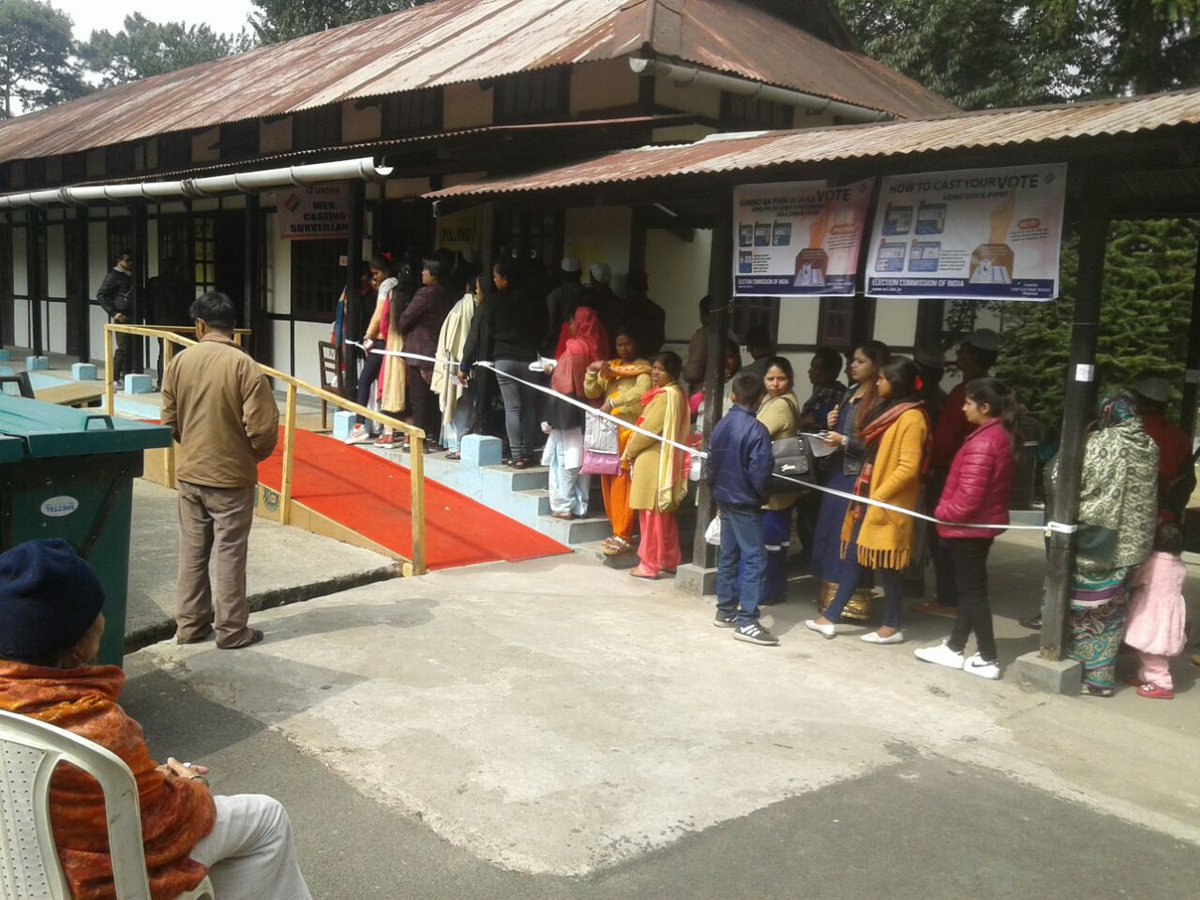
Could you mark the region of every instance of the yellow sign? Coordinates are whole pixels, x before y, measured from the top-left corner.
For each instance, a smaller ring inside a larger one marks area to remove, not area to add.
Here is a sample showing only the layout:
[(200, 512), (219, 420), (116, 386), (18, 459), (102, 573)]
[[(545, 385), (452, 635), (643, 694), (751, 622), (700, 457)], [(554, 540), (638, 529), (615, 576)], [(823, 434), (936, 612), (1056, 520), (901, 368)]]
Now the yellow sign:
[(475, 207), (438, 218), (437, 222), (435, 247), (444, 248), (458, 252), (469, 250), (478, 252), (480, 248), (480, 207)]

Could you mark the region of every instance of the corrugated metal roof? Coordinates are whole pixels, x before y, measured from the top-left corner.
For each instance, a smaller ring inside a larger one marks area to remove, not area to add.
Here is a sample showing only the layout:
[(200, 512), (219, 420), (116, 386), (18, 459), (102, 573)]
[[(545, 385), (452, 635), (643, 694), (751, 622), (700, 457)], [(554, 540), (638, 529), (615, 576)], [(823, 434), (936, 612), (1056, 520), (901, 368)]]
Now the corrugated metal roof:
[(426, 194), (432, 199), (527, 192), (633, 182), (655, 179), (748, 171), (774, 166), (900, 155), (957, 149), (995, 147), (1144, 132), (1175, 126), (1200, 124), (1200, 89), (1119, 100), (959, 114), (950, 117), (831, 128), (732, 135), (713, 135), (694, 144), (640, 148), (615, 152), (599, 158), (524, 176), (482, 179)]
[(755, 7), (729, 0), (445, 0), (103, 91), (0, 124), (0, 161), (61, 155), (182, 130), (205, 129), (222, 123), (283, 114), (331, 103), (492, 78), (538, 68), (618, 58), (645, 51), (761, 81), (904, 116), (935, 114), (951, 108), (948, 103), (911, 81), (858, 54), (837, 49)]

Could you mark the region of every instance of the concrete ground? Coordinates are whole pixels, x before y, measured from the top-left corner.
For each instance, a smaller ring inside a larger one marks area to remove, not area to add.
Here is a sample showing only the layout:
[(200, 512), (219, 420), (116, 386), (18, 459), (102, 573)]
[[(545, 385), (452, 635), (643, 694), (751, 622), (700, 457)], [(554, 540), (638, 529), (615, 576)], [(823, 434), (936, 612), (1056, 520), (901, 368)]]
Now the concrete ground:
[[(318, 898), (896, 897), (1191, 897), (1200, 878), (1200, 771), (1197, 672), (1181, 659), (1174, 702), (1143, 700), (1126, 687), (1110, 700), (1028, 693), (1008, 677), (997, 683), (917, 662), (911, 649), (946, 634), (949, 621), (907, 613), (908, 644), (877, 648), (847, 634), (828, 642), (800, 625), (813, 611), (811, 581), (798, 578), (790, 602), (771, 609), (767, 624), (782, 638), (777, 649), (746, 645), (711, 625), (711, 604), (676, 592), (667, 582), (646, 584), (578, 554), (512, 565), (495, 564), (373, 584), (255, 615), (268, 640), (249, 650), (216, 653), (212, 645), (154, 644), (128, 658), (124, 705), (144, 724), (154, 754), (185, 756), (212, 764), (214, 790), (272, 792), (289, 806), (306, 873)], [(1002, 662), (1036, 647), (1036, 637), (1014, 621), (1036, 608), (1043, 553), (1037, 535), (998, 541), (991, 563)]]

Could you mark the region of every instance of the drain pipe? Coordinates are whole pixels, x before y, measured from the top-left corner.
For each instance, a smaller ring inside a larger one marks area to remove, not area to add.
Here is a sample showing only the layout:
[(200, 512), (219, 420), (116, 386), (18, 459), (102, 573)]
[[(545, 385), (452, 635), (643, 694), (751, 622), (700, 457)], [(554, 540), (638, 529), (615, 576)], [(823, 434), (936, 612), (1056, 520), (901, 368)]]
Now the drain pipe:
[(764, 84), (737, 77), (654, 59), (632, 57), (628, 60), (634, 74), (671, 78), (678, 87), (705, 86), (740, 95), (801, 108), (814, 113), (827, 112), (854, 123), (876, 122), (895, 118), (893, 114), (799, 91)]
[(100, 201), (123, 203), (136, 200), (159, 201), (181, 198), (201, 198), (240, 192), (248, 193), (277, 188), (346, 180), (382, 181), (391, 174), (393, 168), (378, 165), (373, 157), (347, 160), (173, 181), (72, 187), (11, 194), (0, 196), (0, 209), (82, 204)]

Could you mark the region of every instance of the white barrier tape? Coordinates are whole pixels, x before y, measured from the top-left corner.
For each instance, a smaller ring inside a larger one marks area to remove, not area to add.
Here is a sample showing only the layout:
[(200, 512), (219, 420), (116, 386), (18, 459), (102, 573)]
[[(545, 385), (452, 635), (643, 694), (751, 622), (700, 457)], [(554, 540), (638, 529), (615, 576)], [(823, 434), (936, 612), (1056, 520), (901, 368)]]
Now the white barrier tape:
[[(801, 487), (840, 497), (856, 503), (873, 506), (895, 512), (937, 525), (984, 530), (1005, 530), (1055, 532), (1067, 534), (1075, 533), (1079, 526), (1053, 522), (1035, 525), (947, 522), (916, 511), (892, 505), (884, 502), (786, 476), (777, 475), (773, 477), (794, 483)], [(675, 442), (590, 406), (574, 398), (510, 374), (500, 373), (492, 362), (476, 362), (476, 366), (491, 370), (499, 377), (511, 379), (563, 402), (571, 404), (581, 409), (586, 413), (613, 421), (620, 427), (631, 430), (703, 459), (709, 458), (707, 452)], [(401, 351), (391, 351), (372, 348), (371, 352), (382, 355), (399, 357), (459, 368), (459, 363), (449, 360)], [(357, 346), (363, 346), (352, 341), (345, 342)]]

